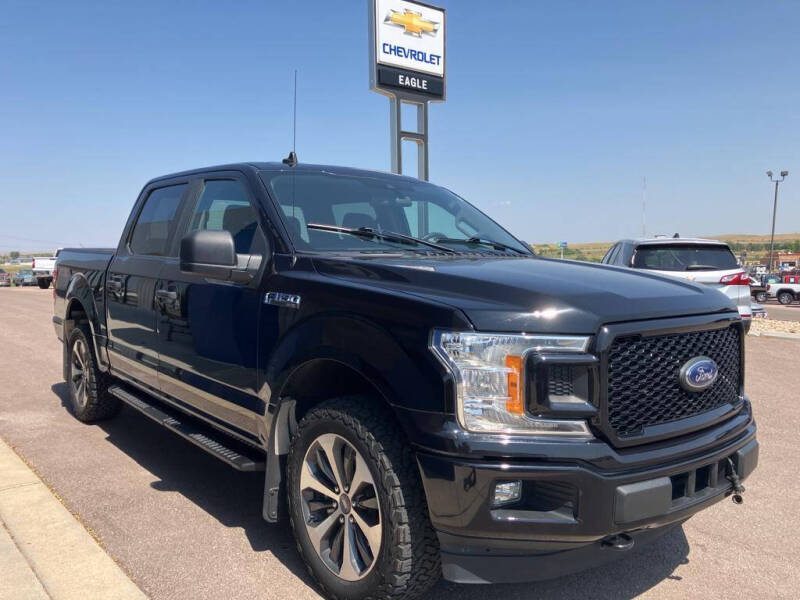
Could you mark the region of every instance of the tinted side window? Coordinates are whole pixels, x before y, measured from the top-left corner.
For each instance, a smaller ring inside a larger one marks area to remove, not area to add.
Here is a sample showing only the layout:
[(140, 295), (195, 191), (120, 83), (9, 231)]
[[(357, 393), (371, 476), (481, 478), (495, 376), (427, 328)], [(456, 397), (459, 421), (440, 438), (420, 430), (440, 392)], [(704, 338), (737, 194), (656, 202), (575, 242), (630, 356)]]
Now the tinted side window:
[(618, 243), (613, 246), (608, 255), (607, 264), (617, 264), (617, 259), (622, 245)]
[(255, 254), (264, 252), (265, 244), (263, 236), (258, 226), (258, 217), (248, 199), (246, 191), (241, 182), (234, 180), (211, 180), (205, 182), (203, 191), (196, 204), (189, 222), (189, 232), (197, 230), (229, 231), (233, 237), (237, 254)]
[(621, 243), (618, 243), (616, 249), (615, 253), (613, 257), (613, 264), (617, 265), (628, 266), (623, 264), (625, 252), (625, 244)]
[(138, 254), (161, 256), (166, 254), (170, 238), (174, 231), (177, 211), (183, 194), (186, 188), (186, 184), (157, 188), (151, 191), (139, 215), (130, 239), (130, 247), (133, 253)]

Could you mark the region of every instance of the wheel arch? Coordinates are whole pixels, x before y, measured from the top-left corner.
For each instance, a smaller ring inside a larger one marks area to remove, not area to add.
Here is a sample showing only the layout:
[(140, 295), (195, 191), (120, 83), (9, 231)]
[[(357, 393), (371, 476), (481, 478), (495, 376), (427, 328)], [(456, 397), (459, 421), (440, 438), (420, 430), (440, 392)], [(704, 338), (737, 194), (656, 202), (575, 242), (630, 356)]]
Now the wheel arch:
[(100, 315), (97, 308), (94, 295), (94, 290), (83, 273), (76, 273), (69, 281), (65, 295), (65, 309), (63, 323), (64, 352), (67, 353), (67, 343), (70, 333), (74, 327), (84, 323), (88, 325), (91, 333), (91, 340), (99, 369), (103, 372), (108, 372), (108, 362), (98, 341), (101, 330)]
[[(278, 520), (278, 499), (283, 478), (282, 459), (288, 452), (292, 436), (298, 422), (311, 408), (328, 399), (346, 396), (364, 396), (387, 407), (392, 415), (396, 415), (398, 407), (424, 406), (429, 410), (435, 410), (444, 403), (444, 382), (436, 370), (433, 355), (427, 362), (409, 352), (389, 331), (377, 324), (359, 317), (329, 316), (309, 322), (286, 335), (273, 353), (273, 360), (266, 370), (270, 395), (265, 422), (269, 427), (267, 451), (267, 466), (263, 517), (272, 522)], [(415, 345), (427, 354), (427, 332), (419, 331)], [(409, 434), (398, 417), (398, 425)]]

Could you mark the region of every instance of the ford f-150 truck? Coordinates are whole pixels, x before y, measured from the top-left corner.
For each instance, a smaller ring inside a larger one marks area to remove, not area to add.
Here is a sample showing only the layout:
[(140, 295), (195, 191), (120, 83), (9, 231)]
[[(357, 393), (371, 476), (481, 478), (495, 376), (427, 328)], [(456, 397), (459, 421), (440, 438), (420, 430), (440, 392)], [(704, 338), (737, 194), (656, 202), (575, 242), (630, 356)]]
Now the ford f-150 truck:
[(65, 249), (59, 254), (54, 291), (54, 328), (63, 345), (63, 370), (75, 416), (86, 423), (114, 416), (123, 402), (238, 470), (264, 470), (263, 516), (268, 521), (289, 517), (302, 558), (329, 598), (418, 598), (441, 576), (456, 582), (485, 583), (542, 579), (601, 564), (655, 538), (728, 495), (741, 502), (742, 482), (757, 464), (756, 427), (744, 388), (744, 335), (741, 315), (729, 299), (705, 285), (619, 267), (542, 258), (473, 206), (447, 189), (408, 177), (340, 167), (288, 163), (232, 164), (159, 177), (143, 187), (116, 249)]

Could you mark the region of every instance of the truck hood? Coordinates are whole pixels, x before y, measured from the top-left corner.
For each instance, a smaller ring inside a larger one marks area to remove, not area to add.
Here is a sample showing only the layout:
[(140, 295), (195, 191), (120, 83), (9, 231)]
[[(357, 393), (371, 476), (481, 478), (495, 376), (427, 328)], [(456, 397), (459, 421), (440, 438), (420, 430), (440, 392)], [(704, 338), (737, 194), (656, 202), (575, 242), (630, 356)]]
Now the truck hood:
[(511, 332), (593, 334), (603, 325), (616, 322), (735, 311), (733, 303), (721, 293), (702, 285), (614, 266), (540, 258), (468, 256), (418, 257), (361, 257), (314, 257), (314, 266), (319, 274), (373, 287), (413, 295), (457, 308), (464, 312), (477, 330)]

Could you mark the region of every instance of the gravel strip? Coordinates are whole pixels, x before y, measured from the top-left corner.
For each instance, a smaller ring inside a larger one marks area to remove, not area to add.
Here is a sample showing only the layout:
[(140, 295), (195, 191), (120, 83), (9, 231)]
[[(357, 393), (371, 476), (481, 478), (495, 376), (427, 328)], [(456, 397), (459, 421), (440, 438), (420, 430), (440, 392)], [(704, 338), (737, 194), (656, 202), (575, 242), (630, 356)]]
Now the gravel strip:
[(800, 321), (789, 321), (777, 320), (766, 318), (752, 319), (751, 331), (755, 333), (796, 333), (800, 334)]

